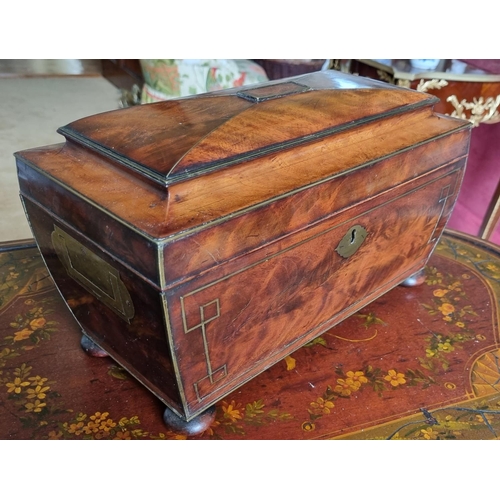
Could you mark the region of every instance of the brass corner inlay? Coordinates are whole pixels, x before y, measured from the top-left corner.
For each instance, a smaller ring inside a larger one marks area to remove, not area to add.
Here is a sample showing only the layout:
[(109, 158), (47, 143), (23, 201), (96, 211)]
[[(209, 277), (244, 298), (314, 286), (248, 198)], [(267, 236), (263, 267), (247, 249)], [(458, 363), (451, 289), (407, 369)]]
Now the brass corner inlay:
[(184, 333), (187, 334), (194, 331), (198, 331), (201, 335), (206, 366), (206, 375), (192, 384), (199, 403), (213, 390), (213, 386), (217, 384), (226, 377), (228, 373), (226, 364), (216, 368), (212, 367), (212, 361), (210, 356), (209, 345), (207, 334), (207, 325), (213, 321), (220, 317), (220, 306), (219, 299), (217, 298), (203, 305), (199, 306), (198, 311), (199, 315), (196, 319), (197, 323), (191, 326), (188, 325), (187, 315), (185, 301), (187, 297), (180, 297)]
[(93, 252), (60, 228), (54, 225), (54, 230), (51, 235), (52, 243), (54, 248), (68, 275), (99, 300), (128, 322), (133, 318), (135, 313), (133, 304), (129, 293), (121, 279), (118, 271)]

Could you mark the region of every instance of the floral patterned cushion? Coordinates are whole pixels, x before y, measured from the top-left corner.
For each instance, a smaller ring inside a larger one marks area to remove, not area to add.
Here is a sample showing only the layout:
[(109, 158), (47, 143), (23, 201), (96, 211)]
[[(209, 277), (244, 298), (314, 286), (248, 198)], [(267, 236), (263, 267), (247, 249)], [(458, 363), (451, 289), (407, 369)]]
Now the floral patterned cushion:
[(248, 60), (209, 59), (141, 59), (140, 61), (145, 83), (142, 90), (141, 100), (142, 104), (166, 100), (177, 97), (192, 95), (246, 85), (259, 83), (268, 81), (268, 77), (261, 66)]

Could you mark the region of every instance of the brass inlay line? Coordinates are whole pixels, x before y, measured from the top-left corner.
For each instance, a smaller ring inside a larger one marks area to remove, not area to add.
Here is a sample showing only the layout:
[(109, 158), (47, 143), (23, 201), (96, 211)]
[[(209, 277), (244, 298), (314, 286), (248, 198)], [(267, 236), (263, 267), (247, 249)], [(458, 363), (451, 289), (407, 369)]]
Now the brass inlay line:
[[(362, 216), (396, 201), (422, 189), (427, 186), (438, 182), (447, 177), (453, 177), (458, 178), (458, 168), (436, 179), (430, 181), (410, 191), (397, 196), (350, 219), (320, 232), (272, 255), (260, 260), (210, 283), (191, 291), (180, 297), (182, 322), (185, 335), (196, 330), (201, 330), (204, 352), (207, 368), (207, 376), (193, 383), (198, 403), (220, 389), (212, 386), (227, 376), (227, 363), (214, 370), (211, 362), (207, 337), (206, 325), (220, 317), (221, 313), (219, 299), (217, 298), (199, 307), (199, 322), (192, 326), (188, 325), (185, 302), (187, 298), (192, 296), (201, 291), (213, 287), (219, 283), (280, 255), (329, 232), (343, 225), (348, 224)], [(442, 217), (446, 201), (451, 195), (449, 194), (451, 182), (441, 188), (437, 202), (442, 205), (434, 229), (430, 232), (429, 243), (433, 242), (433, 237), (439, 221)], [(210, 318), (205, 318), (205, 308), (216, 305), (216, 311)], [(334, 321), (337, 314), (303, 335), (299, 338), (306, 336), (312, 331), (320, 328), (324, 325)], [(210, 382), (212, 392), (205, 392), (201, 386), (204, 381)], [(345, 312), (356, 308), (357, 301), (341, 311)], [(369, 296), (376, 294), (378, 290), (389, 284), (385, 284), (373, 291)], [(300, 339), (295, 339), (282, 348), (285, 349)], [(396, 278), (388, 283), (400, 280)], [(457, 183), (455, 179), (455, 188)]]
[[(449, 215), (453, 205), (449, 209), (445, 214), (445, 210), (448, 199), (456, 197), (458, 189), (459, 183), (459, 178), (458, 171), (455, 171), (450, 180), (450, 184), (447, 185), (442, 188), (441, 193), (439, 200), (439, 203), (442, 203), (441, 212), (435, 226), (428, 243), (437, 243), (438, 238), (434, 238), (435, 232), (439, 223), (443, 217)], [(453, 184), (453, 188), (450, 193), (451, 182)]]
[[(412, 268), (410, 275), (407, 270), (381, 286), (377, 288), (371, 293), (364, 297), (364, 302), (360, 299), (332, 317), (316, 326), (287, 344), (282, 346), (281, 350), (275, 352), (274, 354), (283, 356), (287, 353), (291, 353), (307, 337), (312, 338), (313, 332), (325, 331), (338, 323), (338, 317), (344, 313), (348, 314), (353, 313), (362, 308), (364, 304), (371, 302), (387, 292), (387, 287), (400, 283), (407, 277), (425, 266), (426, 261), (422, 261)], [(217, 398), (216, 394), (223, 390), (230, 384), (232, 392), (247, 382), (246, 376), (255, 368), (252, 366), (226, 381), (226, 383), (215, 387), (212, 393), (207, 395), (213, 399)], [(272, 366), (273, 363), (265, 363), (266, 359), (262, 359), (263, 364), (260, 372)], [(199, 410), (198, 413), (203, 410)]]
[(435, 234), (438, 226), (443, 216), (444, 211), (447, 199), (452, 195), (449, 194), (450, 188), (449, 184), (442, 188), (440, 196), (438, 201), (441, 205), (441, 209), (433, 229), (428, 240), (428, 245), (436, 241)]
[[(270, 204), (321, 184), (326, 183), (340, 177), (343, 177), (374, 164), (398, 155), (415, 150), (417, 146), (423, 146), (467, 129), (471, 126), (469, 123), (458, 128), (400, 149), (379, 157), (373, 160), (362, 163), (346, 170), (329, 176), (305, 185), (242, 209), (230, 213), (214, 220), (209, 221), (197, 226), (191, 227), (183, 231), (166, 236), (160, 237), (155, 237), (134, 225), (125, 219), (100, 205), (54, 176), (43, 170), (30, 161), (20, 157), (20, 160), (41, 175), (56, 183), (75, 196), (83, 200), (103, 213), (126, 227), (152, 243), (169, 243), (235, 218), (241, 215)], [(453, 162), (458, 161), (464, 157), (461, 156), (436, 167), (436, 170), (445, 167)], [(415, 180), (413, 178), (403, 182), (404, 185)], [(386, 190), (376, 194), (381, 196)], [(22, 194), (32, 201), (25, 193)]]
[(269, 255), (247, 266), (194, 290), (184, 295), (184, 298), (195, 294), (200, 291), (211, 287), (236, 275), (241, 273), (262, 263), (276, 257), (310, 241), (342, 226), (356, 221), (361, 217), (392, 203), (399, 199), (408, 197), (409, 195), (422, 189), (447, 177), (457, 173), (461, 169), (458, 166), (455, 170), (448, 172), (440, 177), (431, 180), (409, 191), (406, 191), (399, 195), (379, 205), (373, 207), (366, 211), (356, 215), (339, 224), (327, 228), (309, 237), (281, 250), (275, 254)]
[[(58, 132), (66, 138), (98, 152), (104, 157), (110, 158), (131, 170), (141, 174), (163, 187), (168, 187), (169, 185), (199, 177), (242, 162), (262, 157), (270, 153), (281, 151), (286, 148), (291, 148), (330, 136), (386, 118), (396, 117), (413, 111), (431, 106), (439, 102), (437, 97), (430, 95), (425, 100), (404, 104), (398, 107), (363, 117), (353, 122), (347, 122), (324, 129), (316, 131), (304, 136), (295, 137), (276, 144), (271, 144), (252, 151), (246, 152), (233, 157), (223, 158), (206, 165), (198, 171), (177, 173), (173, 172), (177, 164), (166, 174), (161, 173), (149, 166), (131, 159), (67, 126), (59, 128)], [(245, 113), (244, 109), (241, 114)]]

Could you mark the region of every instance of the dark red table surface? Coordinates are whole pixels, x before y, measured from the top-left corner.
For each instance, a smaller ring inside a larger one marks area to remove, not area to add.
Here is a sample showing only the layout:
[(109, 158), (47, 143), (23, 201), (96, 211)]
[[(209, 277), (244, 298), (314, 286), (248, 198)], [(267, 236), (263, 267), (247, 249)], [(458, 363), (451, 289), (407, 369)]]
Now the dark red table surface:
[[(498, 314), (500, 291), (500, 249), (494, 245), (457, 232), (447, 231), (426, 267), (427, 279), (423, 285), (412, 288), (397, 287), (217, 403), (216, 420), (209, 430), (189, 440), (312, 440), (319, 439), (362, 440), (474, 440), (495, 439), (500, 433), (500, 356)], [(0, 255), (0, 440), (80, 440), (91, 439), (164, 440), (186, 439), (166, 428), (162, 420), (163, 404), (110, 358), (91, 358), (80, 347), (80, 329), (59, 295), (34, 244), (2, 244)]]

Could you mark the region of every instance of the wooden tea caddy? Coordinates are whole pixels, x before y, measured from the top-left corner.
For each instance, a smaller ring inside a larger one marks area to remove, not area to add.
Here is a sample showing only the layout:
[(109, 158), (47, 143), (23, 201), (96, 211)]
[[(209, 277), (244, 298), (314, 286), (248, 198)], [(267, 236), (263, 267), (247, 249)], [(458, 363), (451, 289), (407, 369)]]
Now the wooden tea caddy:
[(110, 355), (166, 405), (164, 422), (187, 434), (202, 432), (212, 422), (215, 402), (400, 283), (416, 283), (443, 230), (457, 198), (466, 165), (470, 135), (469, 122), (433, 113), (434, 96), (334, 71), (325, 71), (285, 80), (124, 109), (84, 118), (59, 129), (66, 143), (16, 153), (21, 198), (37, 244), (56, 285), (83, 330), (82, 344), (89, 353)]

